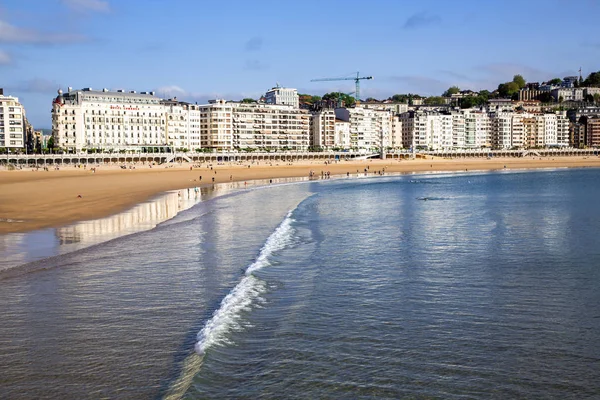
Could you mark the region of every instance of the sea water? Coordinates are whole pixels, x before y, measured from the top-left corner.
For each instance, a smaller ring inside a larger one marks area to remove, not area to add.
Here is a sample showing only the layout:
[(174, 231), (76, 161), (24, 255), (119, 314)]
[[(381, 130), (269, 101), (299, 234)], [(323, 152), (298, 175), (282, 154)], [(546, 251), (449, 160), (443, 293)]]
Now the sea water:
[(48, 260), (47, 269), (0, 280), (0, 398), (299, 398), (592, 398), (600, 395), (600, 199), (599, 169), (565, 170), (413, 175), (367, 179), (345, 179), (272, 186), (204, 201), (155, 228)]

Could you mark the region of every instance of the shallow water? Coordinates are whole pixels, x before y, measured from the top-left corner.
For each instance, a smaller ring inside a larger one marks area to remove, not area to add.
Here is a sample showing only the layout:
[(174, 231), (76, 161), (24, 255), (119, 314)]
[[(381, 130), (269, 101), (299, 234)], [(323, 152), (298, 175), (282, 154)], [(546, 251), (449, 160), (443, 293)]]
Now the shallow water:
[(534, 172), (415, 176), (302, 183), (241, 192), (204, 201), (155, 228), (48, 260), (50, 269), (0, 280), (0, 398), (180, 398), (391, 398), (414, 397), (455, 398), (591, 398), (600, 394), (600, 271), (598, 169)]

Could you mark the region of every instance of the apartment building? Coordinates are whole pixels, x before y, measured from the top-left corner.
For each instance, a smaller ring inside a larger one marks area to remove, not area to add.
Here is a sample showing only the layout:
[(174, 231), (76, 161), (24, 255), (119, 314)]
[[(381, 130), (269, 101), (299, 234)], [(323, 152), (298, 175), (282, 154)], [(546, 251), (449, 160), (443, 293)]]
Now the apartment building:
[(18, 98), (4, 95), (4, 91), (0, 87), (0, 147), (10, 149), (21, 149), (25, 147), (27, 124), (24, 107), (19, 102)]
[(166, 108), (166, 130), (167, 142), (169, 146), (175, 149), (181, 149), (194, 150), (202, 147), (201, 139), (200, 119), (201, 117), (200, 106), (178, 101), (176, 98), (172, 100), (166, 100), (161, 102)]
[(321, 108), (311, 112), (310, 127), (310, 146), (319, 147), (325, 149), (330, 149), (334, 147), (339, 147), (339, 143), (336, 142), (336, 131), (335, 127), (336, 117), (335, 112), (333, 108)]
[(422, 111), (410, 111), (399, 116), (402, 123), (402, 128), (403, 146), (407, 148), (428, 149), (436, 150), (453, 149), (453, 142), (461, 140), (453, 137), (453, 116), (450, 114), (444, 114), (432, 111)]
[(336, 147), (344, 149), (351, 149), (350, 130), (350, 123), (336, 118), (335, 123), (335, 137)]
[(465, 128), (465, 114), (460, 112), (452, 112), (452, 137), (453, 147), (457, 149), (462, 149), (466, 147), (465, 144), (466, 139)]
[(556, 113), (557, 119), (557, 146), (564, 147), (569, 146), (570, 142), (570, 122), (566, 111), (560, 111)]
[(265, 103), (275, 105), (288, 105), (294, 108), (299, 108), (299, 98), (298, 94), (297, 89), (280, 87), (278, 84), (277, 86), (273, 88), (266, 92), (265, 97)]
[[(256, 103), (229, 103), (220, 99), (219, 103), (206, 107), (207, 113), (211, 115), (211, 106), (217, 106), (215, 112), (219, 112), (223, 125), (222, 129), (228, 130), (228, 113), (232, 115), (231, 124), (232, 135), (229, 150), (246, 148), (276, 150), (287, 150), (304, 151), (308, 150), (310, 139), (310, 115), (309, 111), (284, 105), (276, 105)], [(207, 147), (212, 147), (213, 143), (207, 143)], [(225, 149), (220, 146), (212, 148)], [(224, 141), (221, 145), (225, 145)]]
[(492, 142), (492, 147), (495, 149), (509, 149), (513, 147), (512, 132), (512, 125), (513, 117), (512, 113), (501, 112), (493, 115), (491, 126), (492, 136), (491, 134)]
[(492, 146), (491, 139), (491, 120), (488, 113), (480, 110), (471, 109), (463, 110), (465, 118), (465, 148), (488, 148)]
[(350, 123), (350, 144), (352, 148), (365, 149), (370, 149), (392, 147), (392, 112), (388, 110), (377, 110), (359, 106), (352, 108), (336, 108), (335, 111), (336, 118)]
[(52, 132), (56, 146), (71, 151), (79, 151), (93, 148), (106, 150), (137, 149), (143, 146), (167, 146), (166, 123), (167, 109), (153, 92), (145, 92), (137, 93), (133, 91), (127, 92), (123, 90), (111, 91), (104, 89), (99, 91), (88, 88), (77, 90), (69, 88), (67, 94), (60, 90), (52, 105)]
[(600, 147), (600, 117), (583, 117), (582, 122), (585, 126), (585, 140), (586, 146), (591, 147)]

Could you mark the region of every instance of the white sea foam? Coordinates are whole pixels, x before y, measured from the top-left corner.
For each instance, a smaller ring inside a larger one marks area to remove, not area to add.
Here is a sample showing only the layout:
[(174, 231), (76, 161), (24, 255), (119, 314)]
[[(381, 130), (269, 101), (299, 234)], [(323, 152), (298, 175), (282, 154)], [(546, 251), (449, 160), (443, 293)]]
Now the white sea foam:
[(248, 312), (255, 308), (260, 308), (266, 302), (262, 296), (266, 291), (267, 283), (254, 276), (253, 273), (269, 265), (269, 258), (273, 253), (282, 249), (291, 243), (293, 230), (292, 225), (291, 210), (286, 217), (277, 228), (269, 237), (263, 246), (257, 258), (246, 270), (245, 275), (241, 280), (222, 301), (219, 307), (198, 334), (195, 349), (198, 354), (202, 355), (209, 348), (214, 345), (224, 345), (231, 344), (227, 337), (227, 333), (243, 330), (247, 326), (242, 323), (243, 312)]

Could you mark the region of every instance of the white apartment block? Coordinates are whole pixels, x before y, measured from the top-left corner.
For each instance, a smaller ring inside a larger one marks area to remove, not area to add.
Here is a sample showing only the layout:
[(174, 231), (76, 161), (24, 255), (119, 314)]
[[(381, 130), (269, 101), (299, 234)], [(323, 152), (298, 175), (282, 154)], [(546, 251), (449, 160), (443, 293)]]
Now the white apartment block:
[[(302, 151), (308, 150), (310, 139), (310, 115), (308, 111), (283, 105), (276, 105), (249, 103), (227, 103), (221, 100), (216, 109), (221, 115), (220, 119), (224, 119), (223, 123), (227, 123), (228, 113), (232, 112), (232, 131), (231, 146), (228, 150), (249, 148), (258, 149), (289, 150)], [(212, 112), (210, 104), (207, 108), (208, 114)], [(223, 129), (228, 129), (226, 125)]]
[(453, 144), (453, 148), (458, 149), (462, 149), (466, 147), (465, 144), (466, 137), (465, 132), (465, 117), (464, 113), (458, 112), (454, 112), (450, 115), (452, 115), (452, 128)]
[(402, 136), (402, 121), (398, 115), (393, 115), (392, 118), (391, 141), (390, 147), (395, 149), (399, 149), (403, 147)]
[(52, 115), (52, 130), (56, 146), (72, 151), (79, 151), (85, 149), (134, 149), (144, 146), (167, 146), (166, 127), (166, 119), (167, 109), (153, 92), (142, 92), (138, 94), (134, 91), (128, 92), (121, 90), (115, 92), (104, 89), (100, 91), (95, 91), (90, 88), (79, 90), (70, 89), (64, 95), (62, 90), (58, 90), (58, 96), (53, 100)]
[(491, 140), (491, 120), (488, 113), (483, 111), (467, 109), (468, 110), (464, 110), (465, 120), (465, 147), (479, 149), (492, 147)]
[(509, 149), (513, 147), (512, 134), (512, 113), (504, 113), (500, 112), (502, 113), (495, 114), (492, 119), (492, 147), (496, 149)]
[(350, 123), (350, 144), (351, 148), (364, 149), (371, 150), (375, 148), (386, 147), (392, 147), (392, 112), (387, 110), (374, 110), (358, 106), (353, 108), (336, 108), (335, 113), (337, 118)]
[(418, 149), (424, 149), (439, 150), (452, 149), (454, 140), (453, 135), (453, 116), (449, 114), (441, 114), (436, 112), (426, 111), (410, 111), (401, 115), (400, 118), (402, 122), (403, 138), (404, 147), (411, 148), (413, 146)]
[(167, 142), (169, 146), (175, 149), (180, 149), (195, 150), (202, 147), (200, 121), (201, 117), (200, 106), (176, 101), (175, 99), (161, 102), (166, 108), (167, 115), (166, 120), (166, 130)]
[(330, 108), (323, 108), (319, 110), (311, 112), (310, 127), (310, 142), (311, 146), (320, 147), (324, 149), (330, 149), (334, 147), (340, 147), (338, 142), (336, 144), (336, 137), (335, 124), (336, 118), (334, 109)]
[(26, 122), (24, 107), (19, 103), (18, 98), (10, 96), (5, 96), (2, 89), (0, 89), (0, 147), (9, 149), (24, 148), (25, 144)]
[(556, 113), (557, 117), (557, 146), (565, 147), (569, 147), (570, 131), (570, 122), (566, 111), (561, 111)]
[(541, 141), (539, 142), (539, 146), (543, 147), (546, 146), (558, 146), (558, 118), (557, 114), (542, 114), (535, 117), (541, 119), (543, 127), (542, 126), (543, 133)]
[(289, 88), (284, 88), (277, 85), (277, 86), (273, 88), (266, 92), (265, 97), (265, 101), (267, 104), (278, 105), (288, 105), (294, 108), (299, 108), (299, 98), (298, 94), (297, 89)]
[(335, 137), (336, 147), (347, 149), (351, 149), (350, 130), (350, 123), (336, 118), (335, 123)]
[(228, 151), (233, 149), (234, 145), (233, 122), (233, 111), (234, 103), (228, 103), (224, 100), (215, 100), (206, 105), (199, 106), (200, 112), (201, 148), (211, 148), (220, 151)]

